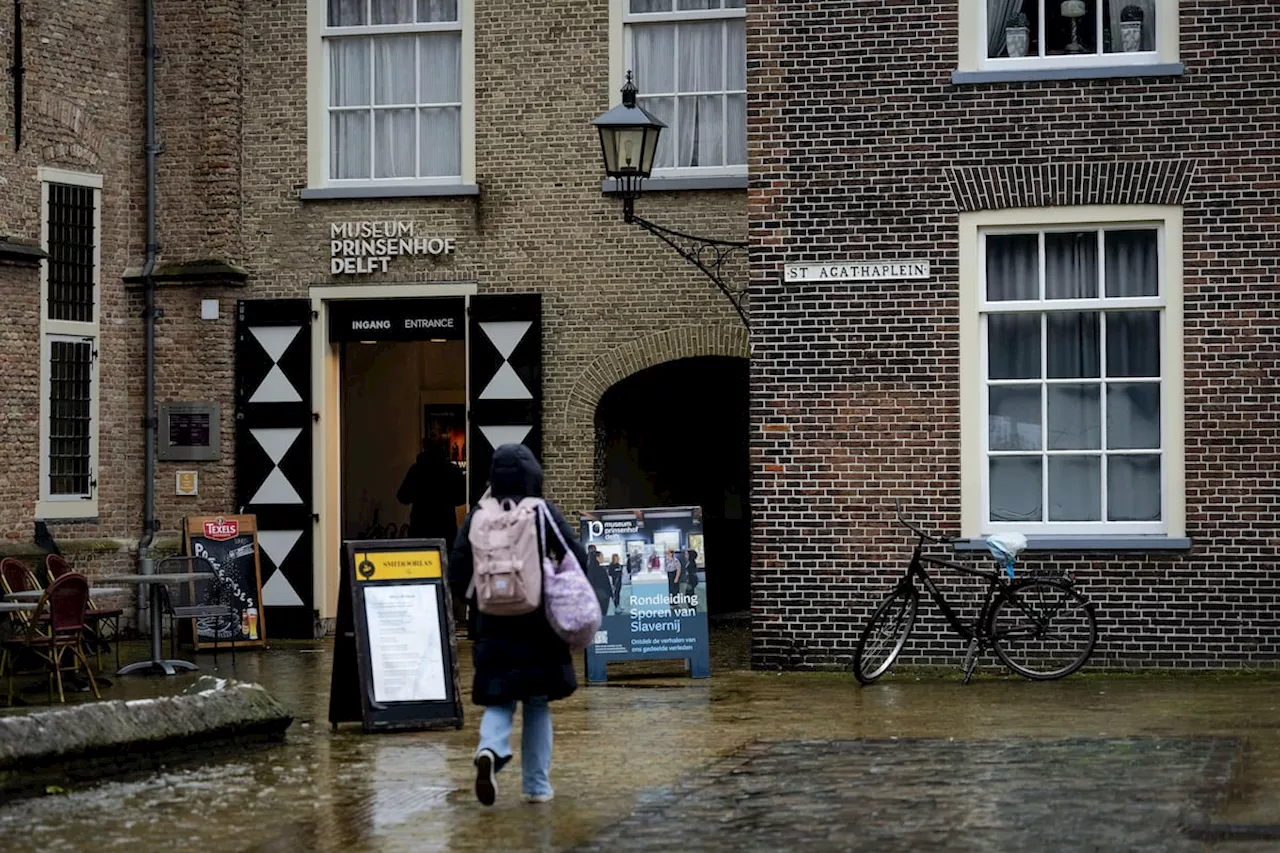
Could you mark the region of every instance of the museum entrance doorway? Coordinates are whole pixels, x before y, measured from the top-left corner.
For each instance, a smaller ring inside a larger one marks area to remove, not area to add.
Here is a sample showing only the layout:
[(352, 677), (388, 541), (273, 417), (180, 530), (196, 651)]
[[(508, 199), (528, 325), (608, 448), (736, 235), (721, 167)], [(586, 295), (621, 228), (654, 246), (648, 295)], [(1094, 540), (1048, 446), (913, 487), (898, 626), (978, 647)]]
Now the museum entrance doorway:
[(602, 396), (596, 411), (597, 461), (597, 496), (602, 509), (697, 505), (703, 509), (705, 553), (698, 557), (707, 577), (707, 603), (711, 614), (750, 612), (749, 422), (748, 360), (718, 356), (681, 359), (645, 369), (615, 384)]
[(459, 298), (352, 300), (331, 305), (329, 320), (331, 346), (337, 347), (340, 360), (340, 431), (341, 539), (452, 537), (454, 508), (466, 504), (466, 385), (465, 299)]

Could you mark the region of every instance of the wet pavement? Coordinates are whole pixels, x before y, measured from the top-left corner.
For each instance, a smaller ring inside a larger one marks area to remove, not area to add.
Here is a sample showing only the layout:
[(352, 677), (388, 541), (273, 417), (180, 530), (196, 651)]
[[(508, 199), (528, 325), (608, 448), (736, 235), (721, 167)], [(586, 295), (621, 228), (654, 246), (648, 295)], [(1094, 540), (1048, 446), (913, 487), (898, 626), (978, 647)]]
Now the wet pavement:
[[(555, 802), (536, 806), (520, 803), (518, 769), (503, 772), (498, 805), (487, 810), (474, 803), (470, 762), (479, 715), (470, 704), (463, 731), (364, 736), (357, 725), (331, 732), (327, 721), (330, 645), (277, 643), (270, 651), (220, 657), (218, 675), (261, 682), (298, 715), (285, 744), (248, 753), (228, 753), (132, 779), (0, 806), (0, 848), (9, 853), (93, 850), (200, 851), (644, 851), (673, 849), (743, 853), (782, 849), (834, 851), (1218, 850), (1245, 853), (1280, 850), (1280, 838), (1264, 838), (1280, 821), (1280, 679), (1257, 675), (1076, 676), (1050, 684), (988, 675), (965, 687), (954, 672), (891, 676), (873, 687), (859, 688), (851, 675), (746, 672), (746, 634), (720, 631), (713, 634), (713, 679), (693, 681), (680, 677), (678, 665), (652, 667), (667, 675), (619, 679), (556, 704)], [(106, 697), (129, 698), (175, 691), (195, 677), (121, 678)]]

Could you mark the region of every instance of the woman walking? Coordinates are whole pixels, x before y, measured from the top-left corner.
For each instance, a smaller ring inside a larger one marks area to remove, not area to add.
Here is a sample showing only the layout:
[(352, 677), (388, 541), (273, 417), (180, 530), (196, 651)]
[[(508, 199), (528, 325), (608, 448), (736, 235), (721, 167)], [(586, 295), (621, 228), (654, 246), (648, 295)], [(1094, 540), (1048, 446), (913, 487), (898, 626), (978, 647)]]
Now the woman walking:
[[(523, 791), (526, 802), (543, 803), (553, 798), (550, 774), (553, 734), (549, 703), (570, 696), (578, 686), (569, 647), (551, 628), (542, 604), (536, 610), (516, 617), (479, 613), (472, 653), (474, 665), (473, 702), (485, 707), (480, 726), (480, 741), (474, 758), (477, 799), (486, 806), (494, 804), (497, 793), (496, 775), (513, 757), (510, 742), (517, 702), (524, 706), (521, 751)], [(517, 444), (502, 446), (495, 451), (490, 472), (490, 497), (515, 501), (542, 495), (543, 471), (529, 448)], [(459, 532), (449, 564), (449, 584), (458, 595), (469, 596), (474, 567), (470, 533), (476, 510), (471, 511)], [(548, 522), (555, 524), (582, 567), (588, 564), (587, 555), (559, 510), (547, 502)], [(558, 562), (563, 556), (559, 540), (548, 531), (546, 546)]]

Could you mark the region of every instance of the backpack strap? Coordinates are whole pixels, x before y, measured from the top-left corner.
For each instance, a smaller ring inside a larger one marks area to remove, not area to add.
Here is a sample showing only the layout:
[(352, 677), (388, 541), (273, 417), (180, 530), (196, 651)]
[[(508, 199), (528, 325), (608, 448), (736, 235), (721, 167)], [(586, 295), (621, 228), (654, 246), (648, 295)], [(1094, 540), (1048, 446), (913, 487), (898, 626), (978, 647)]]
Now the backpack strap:
[[(550, 514), (544, 502), (541, 502), (537, 510), (538, 513), (540, 537), (543, 544), (543, 552), (546, 556), (546, 540), (545, 531), (549, 514)], [(570, 549), (557, 525), (552, 519), (550, 526), (554, 532), (557, 540), (559, 541), (566, 556), (570, 553)]]

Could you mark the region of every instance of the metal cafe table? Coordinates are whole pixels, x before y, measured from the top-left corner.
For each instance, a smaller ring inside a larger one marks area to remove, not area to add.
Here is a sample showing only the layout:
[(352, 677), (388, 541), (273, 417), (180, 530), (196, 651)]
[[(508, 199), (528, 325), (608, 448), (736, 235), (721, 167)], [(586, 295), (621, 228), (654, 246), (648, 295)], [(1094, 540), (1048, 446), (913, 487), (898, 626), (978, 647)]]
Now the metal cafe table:
[(142, 671), (158, 674), (175, 675), (177, 670), (195, 670), (199, 667), (191, 662), (175, 659), (164, 659), (162, 655), (163, 618), (160, 587), (165, 584), (178, 583), (215, 577), (213, 572), (178, 572), (170, 573), (117, 575), (101, 579), (106, 583), (134, 584), (150, 586), (151, 659), (128, 664), (117, 671), (118, 676)]
[[(4, 598), (8, 601), (15, 602), (37, 602), (45, 592), (42, 590), (26, 590), (5, 594)], [(89, 594), (92, 598), (123, 594), (126, 590), (120, 587), (90, 587)]]
[(26, 612), (35, 611), (37, 608), (37, 604), (25, 602), (9, 601), (0, 601), (0, 613)]

